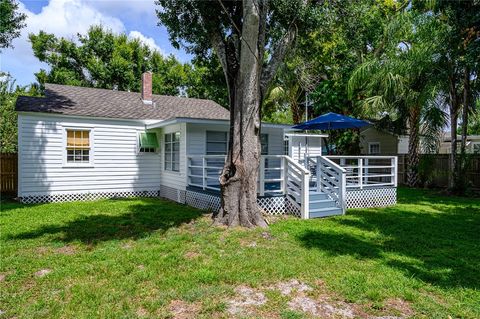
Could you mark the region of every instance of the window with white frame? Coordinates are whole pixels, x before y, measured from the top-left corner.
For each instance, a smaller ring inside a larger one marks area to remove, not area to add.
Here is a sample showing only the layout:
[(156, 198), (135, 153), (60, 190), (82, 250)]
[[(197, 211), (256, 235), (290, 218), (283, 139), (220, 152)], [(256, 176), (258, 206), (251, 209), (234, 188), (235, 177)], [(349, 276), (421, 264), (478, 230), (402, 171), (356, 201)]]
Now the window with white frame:
[(178, 172), (180, 168), (180, 132), (176, 132), (170, 133), (165, 134), (164, 138), (165, 146), (164, 161), (165, 159), (164, 169), (166, 170)]
[(207, 131), (206, 134), (206, 154), (209, 155), (223, 155), (227, 154), (228, 146), (228, 134), (227, 132), (217, 131)]
[(90, 137), (91, 131), (88, 129), (66, 129), (66, 164), (87, 164), (91, 163), (91, 152)]
[(369, 154), (380, 154), (380, 143), (378, 142), (373, 142), (369, 143)]

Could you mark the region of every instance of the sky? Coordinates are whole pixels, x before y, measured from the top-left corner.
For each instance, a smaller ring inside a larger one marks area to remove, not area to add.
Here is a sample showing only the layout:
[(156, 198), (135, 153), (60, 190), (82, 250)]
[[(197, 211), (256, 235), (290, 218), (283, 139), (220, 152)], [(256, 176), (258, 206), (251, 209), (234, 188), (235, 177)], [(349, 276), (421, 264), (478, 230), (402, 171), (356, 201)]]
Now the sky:
[(17, 0), (19, 4), (19, 10), (27, 15), (26, 26), (21, 32), (21, 36), (12, 42), (14, 48), (4, 49), (0, 54), (0, 70), (11, 74), (18, 85), (27, 85), (35, 81), (34, 73), (38, 72), (41, 68), (48, 69), (47, 65), (39, 61), (33, 54), (28, 38), (28, 33), (37, 33), (41, 30), (54, 34), (58, 37), (63, 37), (71, 39), (75, 38), (78, 33), (85, 34), (90, 26), (96, 24), (101, 24), (117, 33), (125, 32), (129, 37), (141, 39), (144, 43), (166, 55), (173, 54), (182, 62), (190, 61), (191, 57), (182, 50), (177, 50), (170, 45), (166, 28), (157, 25), (158, 21), (155, 12), (156, 6), (152, 0), (45, 0)]

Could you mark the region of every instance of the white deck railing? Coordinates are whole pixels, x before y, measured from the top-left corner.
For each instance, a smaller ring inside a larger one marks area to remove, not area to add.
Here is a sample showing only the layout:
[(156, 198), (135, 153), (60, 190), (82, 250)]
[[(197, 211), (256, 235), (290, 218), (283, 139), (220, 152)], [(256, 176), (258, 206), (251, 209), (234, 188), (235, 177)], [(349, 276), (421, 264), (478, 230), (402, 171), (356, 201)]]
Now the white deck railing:
[[(284, 155), (262, 155), (260, 161), (258, 179), (258, 196), (289, 195), (291, 204), (297, 208), (303, 218), (308, 218), (309, 188), (310, 172), (304, 167), (289, 157)], [(197, 187), (205, 190), (220, 191), (220, 185), (219, 178), (227, 156), (221, 155), (187, 155), (188, 168), (187, 177), (189, 186)]]
[[(308, 218), (309, 212), (309, 196), (311, 188), (326, 193), (345, 213), (347, 193), (347, 189), (362, 189), (397, 186), (397, 156), (323, 156), (307, 157), (304, 166), (286, 155), (266, 155), (261, 157), (259, 168), (258, 191), (259, 196), (266, 196), (285, 195), (290, 203), (300, 214), (302, 218)], [(227, 156), (221, 155), (187, 155), (188, 167), (187, 177), (189, 186), (198, 187), (204, 190), (220, 191), (219, 177), (223, 168)]]
[(284, 160), (285, 181), (284, 183), (285, 187), (284, 194), (288, 197), (290, 202), (299, 210), (302, 219), (308, 219), (309, 213), (309, 193), (310, 189), (309, 185), (310, 179), (310, 171), (288, 156), (283, 156)]
[(390, 186), (393, 187), (397, 187), (398, 161), (396, 156), (325, 156), (346, 170), (346, 188), (356, 188), (360, 189)]
[(220, 191), (220, 186), (219, 177), (223, 168), (226, 159), (226, 155), (187, 155), (188, 166), (187, 181), (188, 185), (202, 188), (203, 190), (207, 190)]
[[(191, 186), (199, 187), (205, 190), (209, 190), (220, 191), (220, 186), (219, 178), (227, 156), (221, 155), (187, 155), (188, 165), (188, 184)], [(262, 155), (260, 160), (258, 180), (258, 192), (260, 196), (271, 195), (283, 195), (285, 187), (283, 155)]]
[(327, 194), (330, 198), (336, 202), (337, 206), (342, 209), (342, 213), (345, 213), (346, 175), (346, 170), (338, 165), (338, 164), (323, 156), (317, 156), (315, 157), (308, 157), (307, 161), (309, 169), (313, 169), (315, 176), (311, 179), (314, 183), (316, 190)]

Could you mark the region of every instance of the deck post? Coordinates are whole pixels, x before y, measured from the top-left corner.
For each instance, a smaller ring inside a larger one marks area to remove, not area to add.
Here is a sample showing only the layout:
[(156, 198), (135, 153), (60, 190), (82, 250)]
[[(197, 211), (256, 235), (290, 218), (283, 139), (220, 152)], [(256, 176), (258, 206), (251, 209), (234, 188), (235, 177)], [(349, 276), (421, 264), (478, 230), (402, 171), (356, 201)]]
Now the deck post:
[[(369, 170), (370, 162), (369, 158), (365, 158), (364, 160), (362, 158), (362, 162), (363, 160), (364, 162), (364, 166), (366, 166), (365, 170), (365, 174), (362, 175), (366, 176), (366, 183), (368, 187), (368, 185), (370, 172)], [(375, 162), (374, 163), (375, 165)]]
[(393, 164), (393, 183), (394, 187), (397, 187), (398, 183), (398, 157), (396, 156), (394, 156), (392, 160)]
[(259, 179), (259, 194), (260, 196), (264, 196), (265, 190), (265, 181), (264, 183), (265, 177), (265, 157), (261, 156), (260, 160)]
[(359, 185), (360, 189), (363, 189), (363, 160), (364, 159), (360, 158), (358, 160), (358, 171)]
[(205, 157), (202, 157), (202, 184), (203, 190), (205, 190), (207, 185), (206, 184), (206, 161)]
[(342, 213), (344, 215), (346, 211), (346, 195), (347, 197), (346, 188), (346, 172), (342, 172), (341, 175), (341, 184), (340, 186), (341, 190), (340, 199), (341, 203)]
[(287, 172), (286, 170), (288, 169), (286, 157), (282, 155), (281, 160), (281, 189), (283, 194), (285, 195), (287, 191)]
[(316, 186), (317, 192), (321, 192), (322, 190), (322, 185), (321, 168), (321, 157), (319, 156), (317, 156), (316, 163), (316, 178), (317, 184)]
[(303, 175), (302, 173), (301, 198), (301, 218), (304, 219), (309, 219), (309, 173), (304, 173)]

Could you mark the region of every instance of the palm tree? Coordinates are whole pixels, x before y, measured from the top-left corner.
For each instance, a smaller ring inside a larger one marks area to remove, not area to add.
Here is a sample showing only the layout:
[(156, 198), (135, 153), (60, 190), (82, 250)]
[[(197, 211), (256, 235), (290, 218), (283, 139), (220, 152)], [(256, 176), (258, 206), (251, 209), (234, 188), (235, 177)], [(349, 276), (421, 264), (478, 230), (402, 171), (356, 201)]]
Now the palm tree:
[(435, 35), (436, 29), (435, 19), (430, 15), (415, 15), (410, 12), (403, 12), (387, 26), (385, 33), (385, 49), (381, 54), (375, 55), (357, 67), (352, 74), (348, 84), (348, 92), (351, 97), (355, 95), (360, 98), (365, 108), (366, 113), (378, 117), (388, 113), (393, 118), (404, 118), (408, 124), (409, 140), (409, 149), (407, 177), (407, 184), (412, 187), (417, 186), (419, 181), (418, 174), (420, 139), (422, 129), (429, 132), (429, 136), (436, 136), (431, 132), (441, 129), (443, 123), (438, 123), (439, 118), (444, 120), (445, 116), (435, 117), (443, 111), (438, 108), (434, 113), (431, 109), (437, 106), (436, 100), (438, 93), (435, 77), (437, 63)]

